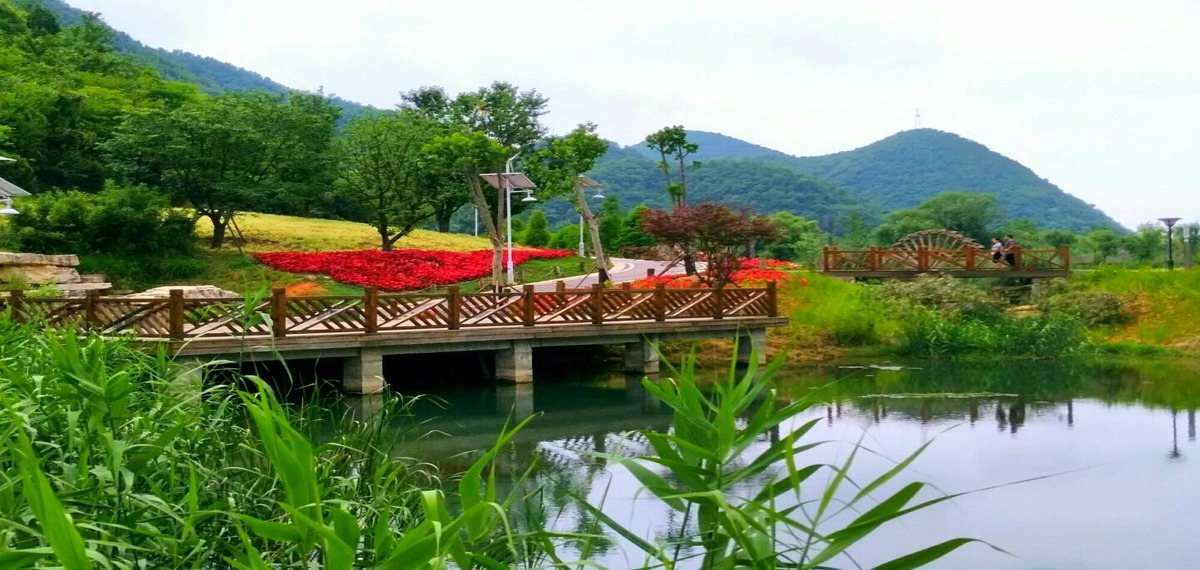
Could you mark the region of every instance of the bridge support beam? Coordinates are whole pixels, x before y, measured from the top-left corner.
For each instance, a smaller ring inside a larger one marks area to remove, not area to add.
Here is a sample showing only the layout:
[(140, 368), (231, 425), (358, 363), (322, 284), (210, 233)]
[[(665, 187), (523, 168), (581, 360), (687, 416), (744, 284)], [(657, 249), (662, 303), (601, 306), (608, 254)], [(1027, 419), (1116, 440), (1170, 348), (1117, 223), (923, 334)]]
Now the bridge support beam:
[(512, 347), (496, 351), (496, 378), (497, 382), (509, 384), (521, 384), (533, 382), (533, 363), (532, 346), (530, 341), (512, 341)]
[(625, 358), (624, 371), (628, 373), (649, 374), (657, 374), (660, 370), (660, 364), (658, 350), (658, 339), (653, 337), (645, 337), (640, 341), (625, 344)]
[(752, 359), (755, 363), (760, 365), (766, 363), (766, 329), (750, 329), (738, 334), (738, 351), (737, 360), (738, 364), (750, 364)]
[(534, 414), (534, 388), (532, 383), (527, 382), (519, 384), (509, 384), (496, 387), (496, 413), (505, 416), (511, 416), (514, 421), (520, 421)]
[(381, 349), (370, 347), (362, 347), (357, 350), (357, 354), (344, 358), (342, 387), (345, 392), (355, 394), (375, 394), (383, 392), (386, 384), (383, 369), (383, 355)]

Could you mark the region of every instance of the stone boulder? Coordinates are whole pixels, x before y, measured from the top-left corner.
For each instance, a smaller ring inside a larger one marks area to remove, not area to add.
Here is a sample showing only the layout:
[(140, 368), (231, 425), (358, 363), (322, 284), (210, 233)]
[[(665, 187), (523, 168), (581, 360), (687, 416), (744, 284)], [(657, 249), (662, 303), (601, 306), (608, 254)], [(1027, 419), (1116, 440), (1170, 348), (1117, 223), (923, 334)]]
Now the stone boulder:
[(0, 265), (0, 282), (10, 282), (14, 280), (22, 280), (34, 285), (62, 284), (77, 283), (81, 281), (79, 273), (74, 267), (69, 267), (45, 264), (37, 265)]
[(126, 298), (169, 298), (171, 290), (176, 289), (183, 291), (183, 297), (187, 299), (220, 299), (241, 298), (239, 294), (210, 285), (199, 285), (195, 286), (167, 286), (150, 289), (142, 292), (124, 296)]
[(80, 263), (77, 255), (51, 255), (27, 253), (0, 252), (0, 266), (44, 266), (77, 267)]

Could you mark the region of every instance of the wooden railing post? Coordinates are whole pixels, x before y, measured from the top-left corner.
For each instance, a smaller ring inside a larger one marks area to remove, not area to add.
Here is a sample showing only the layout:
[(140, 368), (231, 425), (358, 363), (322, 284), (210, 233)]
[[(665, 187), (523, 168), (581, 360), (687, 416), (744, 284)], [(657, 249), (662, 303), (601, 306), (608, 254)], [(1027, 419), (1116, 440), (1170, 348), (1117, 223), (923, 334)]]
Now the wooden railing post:
[(168, 333), (171, 340), (180, 341), (184, 340), (184, 298), (182, 289), (172, 289), (169, 291), (168, 304), (169, 329)]
[(651, 267), (652, 268), (647, 268), (646, 273), (646, 277), (649, 278), (653, 278), (655, 275), (655, 269)]
[(448, 309), (448, 326), (449, 330), (458, 330), (461, 325), (461, 304), (462, 296), (458, 286), (449, 286)]
[(535, 326), (535, 309), (536, 295), (533, 285), (528, 284), (523, 287), (523, 325), (529, 327)]
[(1062, 261), (1063, 269), (1069, 271), (1070, 269), (1070, 246), (1063, 246), (1060, 250)]
[(777, 285), (775, 281), (767, 281), (767, 317), (778, 317), (778, 296)]
[(367, 287), (364, 291), (363, 309), (364, 313), (366, 333), (370, 334), (377, 333), (378, 329), (378, 290), (373, 287)]
[(653, 308), (655, 320), (660, 322), (665, 321), (667, 316), (666, 297), (666, 289), (665, 284), (660, 282), (655, 285), (655, 288), (653, 302)]
[(286, 335), (287, 298), (286, 290), (282, 288), (274, 288), (272, 291), (272, 299), (270, 312), (272, 320), (272, 333), (275, 338), (284, 338)]
[(870, 247), (868, 254), (868, 268), (872, 271), (879, 271), (882, 265), (881, 258), (881, 253), (877, 247)]
[(924, 247), (918, 247), (918, 271), (928, 271), (930, 265), (929, 262), (929, 250)]
[(566, 285), (564, 281), (558, 280), (555, 284), (555, 293), (564, 293), (566, 289)]
[(966, 258), (965, 269), (968, 270), (974, 270), (976, 266), (976, 257), (977, 249), (973, 247), (969, 246), (964, 246), (964, 254)]
[(598, 325), (603, 323), (604, 310), (603, 303), (603, 286), (599, 284), (592, 285), (591, 300), (592, 324)]
[(713, 318), (717, 320), (723, 319), (725, 307), (725, 293), (723, 284), (713, 290), (714, 303)]
[(9, 296), (8, 305), (10, 309), (10, 318), (16, 323), (22, 323), (25, 321), (24, 308), (24, 292), (21, 290), (11, 290)]
[(827, 246), (823, 248), (822, 254), (822, 267), (823, 271), (828, 271), (831, 267), (831, 254), (830, 247)]
[(1024, 266), (1023, 259), (1023, 253), (1021, 248), (1018, 246), (1013, 248), (1014, 254), (1014, 268), (1021, 268)]
[(97, 300), (99, 296), (99, 291), (93, 290), (89, 290), (86, 294), (84, 303), (85, 321), (85, 329), (95, 328), (98, 321), (97, 316)]

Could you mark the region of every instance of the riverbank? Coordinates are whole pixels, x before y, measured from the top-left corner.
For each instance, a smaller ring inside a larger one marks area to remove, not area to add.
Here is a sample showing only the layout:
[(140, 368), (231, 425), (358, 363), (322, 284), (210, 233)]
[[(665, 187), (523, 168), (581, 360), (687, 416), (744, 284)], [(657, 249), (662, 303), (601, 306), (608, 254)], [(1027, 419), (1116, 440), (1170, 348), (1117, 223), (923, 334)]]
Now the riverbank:
[[(903, 355), (940, 358), (987, 358), (1002, 353), (1014, 358), (1063, 356), (1069, 353), (1094, 353), (1115, 355), (1200, 357), (1200, 269), (1168, 271), (1106, 268), (1080, 272), (1067, 279), (1044, 281), (1015, 304), (1009, 297), (1012, 289), (1005, 284), (929, 278), (909, 282), (853, 283), (811, 272), (796, 272), (780, 288), (779, 311), (792, 319), (787, 327), (775, 329), (768, 336), (768, 349), (773, 355), (786, 350), (791, 362), (817, 362), (859, 357)], [(703, 352), (721, 355), (729, 353), (713, 350)]]

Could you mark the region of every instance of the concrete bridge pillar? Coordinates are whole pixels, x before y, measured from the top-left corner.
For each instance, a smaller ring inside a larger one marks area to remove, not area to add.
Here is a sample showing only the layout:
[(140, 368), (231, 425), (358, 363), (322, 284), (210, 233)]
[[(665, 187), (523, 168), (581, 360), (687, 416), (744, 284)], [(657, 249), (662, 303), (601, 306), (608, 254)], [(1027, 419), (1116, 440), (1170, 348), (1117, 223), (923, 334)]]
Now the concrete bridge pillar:
[(512, 347), (496, 351), (496, 380), (501, 383), (520, 384), (532, 382), (533, 378), (533, 364), (532, 345), (527, 341), (512, 341)]
[(642, 373), (627, 373), (625, 376), (625, 395), (628, 402), (635, 405), (643, 412), (651, 412), (660, 410), (662, 406), (661, 402), (648, 391), (643, 383), (643, 380), (649, 380), (657, 384), (659, 380), (657, 373), (649, 375)]
[(386, 396), (382, 394), (377, 393), (375, 394), (365, 394), (357, 396), (346, 397), (341, 400), (346, 414), (351, 420), (362, 423), (366, 423), (382, 410), (386, 402), (385, 400)]
[(658, 352), (658, 338), (645, 337), (637, 342), (625, 344), (625, 362), (624, 371), (628, 373), (649, 374), (657, 374), (660, 370), (660, 364)]
[(738, 351), (737, 360), (738, 364), (750, 364), (752, 358), (757, 365), (766, 364), (766, 329), (751, 329), (746, 331), (739, 333), (738, 342)]
[(344, 391), (353, 394), (375, 394), (383, 392), (386, 384), (383, 371), (383, 357), (381, 349), (370, 347), (358, 348), (358, 354), (344, 359), (342, 385)]
[(514, 421), (520, 421), (534, 414), (535, 412), (533, 395), (534, 391), (533, 384), (529, 382), (496, 386), (496, 413), (506, 416), (510, 415)]

